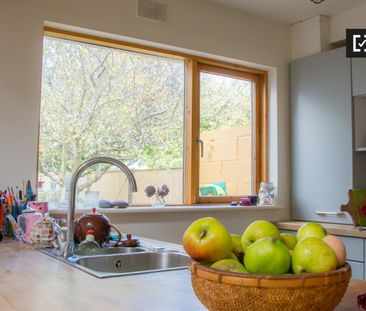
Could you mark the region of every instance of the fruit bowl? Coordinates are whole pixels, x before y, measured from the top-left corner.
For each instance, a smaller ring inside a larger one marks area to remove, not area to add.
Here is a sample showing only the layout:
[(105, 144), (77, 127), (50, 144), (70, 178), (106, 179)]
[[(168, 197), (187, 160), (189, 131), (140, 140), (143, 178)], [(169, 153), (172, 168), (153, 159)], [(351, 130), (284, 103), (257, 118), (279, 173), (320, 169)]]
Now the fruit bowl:
[(324, 273), (295, 275), (291, 274), (281, 275), (270, 275), (244, 274), (215, 270), (203, 265), (192, 259), (189, 263), (192, 285), (196, 295), (203, 305), (210, 310), (215, 311), (281, 311), (285, 310), (298, 311), (328, 311), (333, 310), (341, 300), (347, 288), (351, 274), (351, 268), (347, 263), (341, 268), (333, 271)]

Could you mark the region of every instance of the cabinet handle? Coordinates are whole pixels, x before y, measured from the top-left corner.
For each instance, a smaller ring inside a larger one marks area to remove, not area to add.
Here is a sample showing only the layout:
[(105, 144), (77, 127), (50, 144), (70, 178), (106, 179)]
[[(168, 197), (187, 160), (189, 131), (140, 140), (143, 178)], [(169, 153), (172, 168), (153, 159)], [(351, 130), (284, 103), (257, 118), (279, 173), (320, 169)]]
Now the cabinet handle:
[(342, 211), (333, 212), (331, 211), (315, 211), (316, 214), (321, 215), (345, 215), (346, 213)]

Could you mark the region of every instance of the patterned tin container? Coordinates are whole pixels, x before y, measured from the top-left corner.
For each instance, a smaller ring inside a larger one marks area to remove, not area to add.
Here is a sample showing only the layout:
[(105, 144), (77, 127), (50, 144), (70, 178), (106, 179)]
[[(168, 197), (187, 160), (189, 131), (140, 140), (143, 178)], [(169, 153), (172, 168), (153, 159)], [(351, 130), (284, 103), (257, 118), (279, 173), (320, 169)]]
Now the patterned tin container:
[(33, 224), (30, 235), (33, 244), (38, 247), (52, 247), (55, 236), (54, 227), (54, 223), (52, 218), (50, 218), (48, 212), (44, 217)]
[(42, 219), (42, 214), (41, 214), (37, 212), (33, 209), (29, 207), (27, 209), (23, 210), (21, 214), (17, 217), (17, 221), (19, 225), (20, 229), (20, 237), (23, 242), (27, 244), (31, 244), (32, 243), (31, 236), (30, 236), (33, 224), (38, 221)]

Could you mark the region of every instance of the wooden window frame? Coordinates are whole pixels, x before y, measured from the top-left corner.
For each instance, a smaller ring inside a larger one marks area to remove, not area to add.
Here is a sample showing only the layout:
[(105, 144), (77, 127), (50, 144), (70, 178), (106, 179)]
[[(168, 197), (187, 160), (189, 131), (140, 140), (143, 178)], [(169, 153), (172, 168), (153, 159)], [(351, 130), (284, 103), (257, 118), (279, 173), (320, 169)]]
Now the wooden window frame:
[(246, 194), (239, 196), (199, 196), (199, 149), (197, 144), (200, 134), (200, 105), (199, 101), (200, 93), (199, 87), (200, 73), (203, 72), (238, 78), (253, 81), (255, 85), (254, 122), (253, 170), (253, 179), (254, 189), (258, 192), (260, 181), (267, 181), (267, 109), (267, 76), (266, 72), (257, 72), (251, 69), (245, 67), (228, 65), (225, 63), (218, 62), (193, 60), (187, 64), (187, 110), (186, 114), (187, 118), (186, 161), (186, 174), (189, 178), (186, 179), (186, 194), (185, 201), (190, 204), (219, 203), (226, 203), (238, 200)]
[(267, 105), (268, 97), (268, 77), (266, 71), (247, 67), (180, 52), (174, 51), (122, 41), (48, 27), (44, 27), (44, 35), (57, 38), (98, 45), (175, 59), (184, 60), (186, 69), (185, 92), (185, 123), (184, 178), (184, 190), (183, 188), (184, 205), (190, 205), (206, 203), (227, 203), (233, 201), (237, 201), (240, 197), (234, 196), (212, 197), (199, 197), (199, 147), (196, 142), (199, 137), (200, 120), (199, 115), (199, 75), (202, 69), (206, 69), (213, 73), (217, 73), (223, 75), (245, 78), (255, 81), (256, 87), (254, 122), (255, 123), (254, 130), (254, 186), (258, 192), (260, 181), (267, 181), (268, 159), (267, 153), (268, 127)]

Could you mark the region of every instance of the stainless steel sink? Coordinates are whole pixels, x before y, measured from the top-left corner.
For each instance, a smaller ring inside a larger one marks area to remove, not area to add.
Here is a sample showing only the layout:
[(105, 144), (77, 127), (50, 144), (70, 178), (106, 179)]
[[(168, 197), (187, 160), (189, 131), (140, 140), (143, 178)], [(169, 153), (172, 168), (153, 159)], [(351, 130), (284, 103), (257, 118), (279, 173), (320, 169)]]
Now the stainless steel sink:
[(93, 256), (110, 255), (119, 254), (134, 253), (143, 252), (146, 250), (145, 249), (138, 247), (114, 247), (112, 248), (105, 248), (85, 249), (77, 249), (74, 251), (74, 255), (79, 256)]
[(110, 248), (91, 250), (75, 250), (74, 255), (65, 259), (61, 255), (57, 249), (40, 249), (40, 251), (52, 257), (62, 261), (72, 266), (99, 278), (114, 277), (135, 274), (166, 271), (182, 269), (187, 269), (189, 256), (182, 251), (158, 247), (140, 247), (130, 248), (126, 247)]
[(71, 264), (76, 266), (78, 268), (100, 278), (117, 276), (153, 272), (181, 269), (187, 268), (189, 258), (185, 253), (165, 251), (152, 252), (146, 251), (148, 252), (132, 253), (127, 253), (118, 255), (98, 256), (90, 256), (70, 259)]

